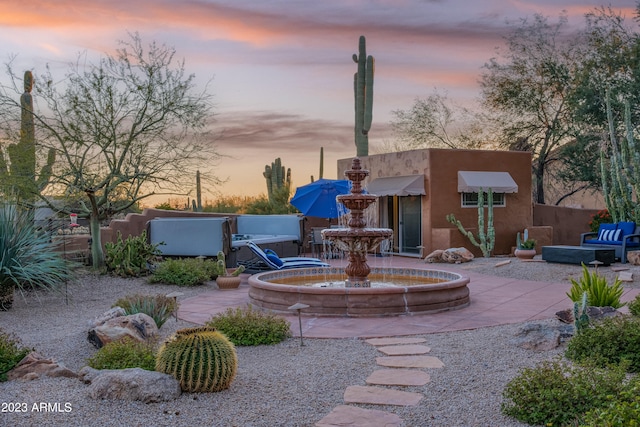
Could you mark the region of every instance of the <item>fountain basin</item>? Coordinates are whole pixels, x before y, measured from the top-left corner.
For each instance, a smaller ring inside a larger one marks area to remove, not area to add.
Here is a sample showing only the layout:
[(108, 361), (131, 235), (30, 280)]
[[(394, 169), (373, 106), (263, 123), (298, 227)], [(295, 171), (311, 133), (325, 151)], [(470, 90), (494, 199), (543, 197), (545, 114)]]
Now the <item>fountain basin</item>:
[(356, 288), (302, 286), (297, 284), (317, 280), (321, 281), (338, 276), (346, 278), (343, 268), (333, 267), (295, 269), (261, 273), (249, 277), (249, 299), (253, 306), (264, 310), (291, 314), (289, 307), (300, 302), (310, 306), (302, 311), (302, 315), (349, 317), (372, 317), (435, 313), (448, 310), (463, 308), (469, 305), (468, 277), (455, 273), (438, 270), (429, 270), (402, 268), (371, 268), (370, 281), (381, 279), (392, 283), (396, 277), (402, 283), (411, 280), (411, 284), (397, 286)]

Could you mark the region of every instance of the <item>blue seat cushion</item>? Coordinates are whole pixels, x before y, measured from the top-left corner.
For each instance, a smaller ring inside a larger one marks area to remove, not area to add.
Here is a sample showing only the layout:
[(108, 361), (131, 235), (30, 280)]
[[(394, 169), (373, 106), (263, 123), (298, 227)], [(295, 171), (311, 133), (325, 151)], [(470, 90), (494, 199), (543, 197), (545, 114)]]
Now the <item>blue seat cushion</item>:
[(271, 253), (267, 253), (267, 259), (279, 267), (281, 267), (284, 263), (278, 256)]
[(620, 241), (621, 239), (622, 230), (617, 230), (617, 223), (602, 223), (599, 227), (597, 240), (608, 242)]
[(635, 222), (619, 222), (617, 226), (617, 229), (622, 231), (621, 232), (620, 240), (622, 240), (623, 236), (627, 235), (634, 234), (636, 226)]

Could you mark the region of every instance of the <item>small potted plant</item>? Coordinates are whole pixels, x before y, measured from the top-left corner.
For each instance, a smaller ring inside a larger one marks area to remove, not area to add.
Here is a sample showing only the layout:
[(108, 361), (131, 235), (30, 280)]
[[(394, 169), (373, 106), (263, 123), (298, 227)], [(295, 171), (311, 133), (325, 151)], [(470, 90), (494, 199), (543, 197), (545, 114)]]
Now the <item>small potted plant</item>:
[(528, 238), (528, 231), (526, 228), (524, 231), (524, 237), (522, 240), (520, 232), (517, 233), (516, 248), (514, 253), (517, 258), (522, 259), (533, 259), (536, 254), (535, 246), (537, 241)]
[(227, 271), (226, 260), (224, 252), (219, 251), (217, 255), (217, 260), (214, 269), (214, 275), (216, 275), (216, 283), (219, 289), (233, 289), (238, 288), (241, 282), (241, 277), (238, 276), (246, 269), (242, 264), (232, 272)]

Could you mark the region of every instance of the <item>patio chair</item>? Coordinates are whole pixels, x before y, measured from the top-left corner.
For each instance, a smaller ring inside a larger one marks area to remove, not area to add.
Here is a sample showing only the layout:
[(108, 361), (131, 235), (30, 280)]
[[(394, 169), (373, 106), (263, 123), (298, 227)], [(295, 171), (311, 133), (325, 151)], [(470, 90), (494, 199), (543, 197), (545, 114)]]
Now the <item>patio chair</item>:
[(317, 258), (297, 257), (289, 257), (281, 258), (273, 251), (269, 249), (263, 250), (258, 245), (251, 241), (245, 245), (254, 253), (255, 258), (239, 263), (245, 266), (245, 271), (252, 272), (289, 269), (294, 268), (323, 267), (329, 267), (330, 265)]
[(312, 232), (310, 238), (312, 253), (315, 256), (319, 256), (323, 259), (343, 258), (344, 256), (343, 252), (336, 248), (331, 241), (323, 240), (321, 232), (327, 227), (312, 227)]

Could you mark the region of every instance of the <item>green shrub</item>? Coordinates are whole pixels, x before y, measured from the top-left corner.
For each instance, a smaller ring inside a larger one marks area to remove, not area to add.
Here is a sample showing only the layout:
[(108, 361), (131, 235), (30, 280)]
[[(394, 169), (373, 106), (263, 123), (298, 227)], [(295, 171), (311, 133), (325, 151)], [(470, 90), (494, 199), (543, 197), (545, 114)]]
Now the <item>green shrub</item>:
[(228, 337), (230, 341), (239, 346), (247, 346), (267, 344), (268, 345), (278, 343), (291, 336), (290, 327), (287, 320), (270, 313), (266, 313), (252, 309), (249, 305), (245, 308), (228, 309), (224, 312), (214, 316), (206, 325), (214, 328), (220, 331)]
[(618, 396), (608, 395), (609, 404), (606, 407), (594, 409), (588, 412), (584, 418), (580, 423), (580, 426), (589, 427), (640, 427), (640, 378), (636, 376), (629, 384)]
[(582, 264), (583, 274), (579, 282), (571, 278), (572, 287), (566, 295), (574, 302), (580, 302), (584, 292), (586, 292), (589, 305), (599, 307), (605, 307), (609, 306), (615, 308), (619, 308), (623, 306), (620, 299), (624, 291), (621, 281), (617, 277), (612, 285), (608, 285), (605, 277), (598, 275), (595, 271), (590, 274), (586, 265)]
[(21, 291), (32, 289), (59, 290), (64, 283), (71, 278), (71, 270), (59, 251), (56, 251), (57, 244), (50, 241), (50, 236), (37, 230), (31, 217), (28, 212), (18, 210), (14, 207), (0, 204), (0, 310), (9, 310), (13, 304), (14, 289)]
[(562, 426), (573, 423), (589, 410), (604, 407), (607, 403), (608, 396), (615, 395), (624, 388), (625, 368), (616, 366), (605, 369), (600, 369), (593, 366), (578, 366), (572, 367), (558, 360), (543, 362), (536, 367), (523, 369), (520, 374), (508, 383), (503, 392), (504, 400), (501, 407), (503, 413), (520, 421), (533, 425)]
[(599, 366), (603, 367), (609, 364), (617, 364), (623, 361), (628, 361), (630, 372), (640, 372), (640, 318), (635, 316), (617, 316), (604, 319), (580, 331), (568, 342), (565, 355), (568, 359), (580, 362), (590, 359)]
[(627, 304), (630, 313), (635, 316), (640, 316), (640, 294)]
[(29, 348), (23, 347), (20, 340), (16, 335), (6, 332), (0, 328), (0, 382), (3, 382), (7, 380), (7, 373), (12, 369), (28, 354), (33, 350)]
[(151, 371), (155, 370), (155, 352), (152, 343), (136, 341), (130, 338), (126, 338), (108, 343), (99, 349), (91, 358), (87, 359), (88, 365), (95, 369), (122, 369), (139, 367), (140, 368)]
[(152, 283), (162, 283), (171, 284), (179, 286), (193, 286), (202, 284), (203, 282), (211, 280), (215, 269), (215, 263), (210, 260), (205, 260), (197, 258), (187, 258), (183, 259), (168, 259), (158, 264), (153, 274), (148, 280)]
[(136, 294), (126, 296), (117, 300), (112, 307), (122, 307), (127, 315), (139, 313), (143, 313), (148, 315), (153, 318), (158, 328), (161, 328), (168, 318), (174, 313), (177, 308), (177, 304), (174, 298), (168, 297), (164, 294), (148, 295), (143, 295)]
[(149, 274), (149, 263), (153, 262), (161, 253), (158, 248), (159, 244), (152, 245), (147, 240), (147, 235), (145, 230), (138, 237), (130, 236), (125, 240), (122, 239), (122, 235), (118, 232), (116, 243), (110, 242), (105, 243), (105, 262), (108, 271), (123, 277), (137, 277)]

